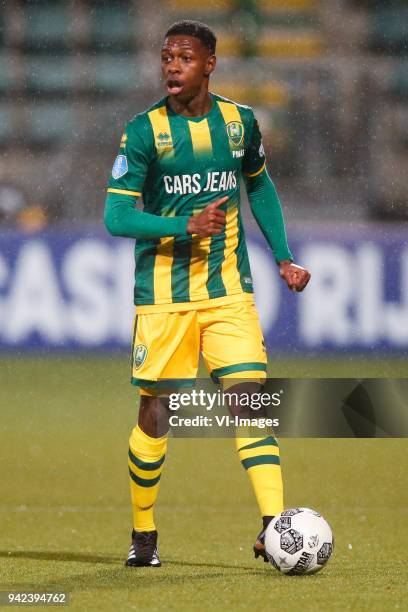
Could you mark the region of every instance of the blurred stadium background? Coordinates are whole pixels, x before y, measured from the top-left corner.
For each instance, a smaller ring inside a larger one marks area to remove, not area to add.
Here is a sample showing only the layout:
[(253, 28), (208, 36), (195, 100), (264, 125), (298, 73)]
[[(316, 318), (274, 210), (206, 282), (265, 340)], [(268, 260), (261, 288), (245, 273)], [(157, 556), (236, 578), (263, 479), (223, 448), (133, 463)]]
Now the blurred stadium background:
[(105, 180), (125, 121), (161, 95), (158, 55), (164, 29), (179, 17), (205, 19), (217, 32), (219, 64), (211, 85), (215, 91), (256, 108), (263, 131), (271, 169), (285, 201), (289, 218), (335, 219), (408, 218), (408, 184), (405, 170), (408, 160), (408, 46), (407, 33), (408, 7), (405, 0), (209, 0), (204, 7), (200, 0), (150, 0), (75, 1), (10, 0), (2, 3), (0, 27), (0, 144), (2, 148), (1, 179), (24, 191), (27, 200), (45, 206), (52, 221), (99, 220)]
[(289, 296), (279, 282), (270, 254), (245, 206), (259, 309), (270, 349), (300, 353), (315, 351), (406, 351), (408, 344), (408, 252), (405, 245), (408, 215), (408, 7), (405, 1), (353, 0), (209, 0), (204, 7), (199, 0), (30, 1), (12, 0), (1, 3), (0, 22), (0, 348), (8, 350), (79, 348), (88, 349), (125, 349), (129, 343), (132, 271), (130, 241), (108, 239), (101, 223), (106, 181), (127, 119), (162, 96), (159, 68), (159, 50), (164, 30), (181, 17), (202, 19), (214, 27), (218, 37), (218, 65), (211, 88), (218, 93), (253, 106), (261, 124), (271, 172), (283, 201), (291, 244), (299, 262), (310, 266), (315, 277), (303, 296)]

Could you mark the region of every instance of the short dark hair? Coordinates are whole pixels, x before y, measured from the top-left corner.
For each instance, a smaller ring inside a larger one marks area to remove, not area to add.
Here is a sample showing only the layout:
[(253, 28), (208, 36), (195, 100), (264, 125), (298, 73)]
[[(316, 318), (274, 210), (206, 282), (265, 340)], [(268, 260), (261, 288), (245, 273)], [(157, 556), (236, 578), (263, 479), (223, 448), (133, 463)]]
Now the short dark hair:
[(199, 39), (204, 46), (208, 48), (211, 54), (215, 54), (217, 40), (213, 31), (205, 24), (199, 21), (187, 20), (176, 21), (165, 33), (165, 37), (176, 35), (185, 35), (194, 37)]

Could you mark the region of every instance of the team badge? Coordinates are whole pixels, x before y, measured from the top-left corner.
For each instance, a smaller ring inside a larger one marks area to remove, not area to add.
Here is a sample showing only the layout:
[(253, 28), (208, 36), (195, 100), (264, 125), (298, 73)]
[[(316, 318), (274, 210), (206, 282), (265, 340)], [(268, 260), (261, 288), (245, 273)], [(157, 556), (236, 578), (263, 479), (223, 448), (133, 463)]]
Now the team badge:
[(133, 360), (135, 369), (137, 369), (141, 367), (145, 361), (147, 356), (148, 351), (145, 345), (141, 344), (134, 346), (133, 356)]
[(127, 173), (128, 169), (127, 157), (124, 155), (118, 155), (115, 160), (112, 170), (112, 176), (114, 179), (118, 179), (125, 175)]
[(238, 147), (242, 143), (244, 135), (244, 128), (242, 123), (237, 121), (232, 121), (227, 124), (227, 132), (229, 140), (233, 143), (234, 146)]

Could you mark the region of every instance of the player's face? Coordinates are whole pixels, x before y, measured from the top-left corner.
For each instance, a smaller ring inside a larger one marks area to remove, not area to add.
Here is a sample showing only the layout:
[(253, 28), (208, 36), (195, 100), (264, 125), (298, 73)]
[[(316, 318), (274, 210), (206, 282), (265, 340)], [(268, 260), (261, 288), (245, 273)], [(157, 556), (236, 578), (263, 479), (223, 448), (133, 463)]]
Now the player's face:
[(204, 45), (195, 37), (183, 35), (169, 36), (164, 41), (161, 54), (161, 62), (162, 72), (167, 92), (172, 96), (181, 102), (190, 100), (199, 94), (202, 89), (207, 86), (209, 76), (215, 67), (216, 59)]

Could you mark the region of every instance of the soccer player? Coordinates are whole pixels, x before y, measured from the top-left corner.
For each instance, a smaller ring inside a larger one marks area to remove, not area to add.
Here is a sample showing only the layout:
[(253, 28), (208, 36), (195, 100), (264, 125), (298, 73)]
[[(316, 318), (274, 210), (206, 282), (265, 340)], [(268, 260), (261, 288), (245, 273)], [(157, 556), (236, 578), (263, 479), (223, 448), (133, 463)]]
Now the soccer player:
[[(138, 423), (131, 433), (129, 444), (129, 467), (133, 520), (132, 541), (126, 565), (158, 567), (157, 533), (153, 513), (166, 454), (168, 427), (168, 399), (163, 391), (195, 381), (200, 350), (211, 376), (227, 385), (229, 379), (265, 382), (267, 358), (253, 296), (252, 281), (240, 211), (240, 180), (244, 179), (252, 212), (275, 256), (281, 276), (293, 291), (302, 291), (311, 277), (307, 270), (295, 264), (288, 246), (280, 203), (276, 191), (267, 171), (260, 131), (252, 109), (235, 103), (209, 91), (209, 79), (216, 66), (216, 37), (208, 26), (194, 21), (176, 22), (166, 33), (161, 51), (161, 65), (167, 96), (131, 120), (122, 136), (119, 153), (114, 163), (105, 206), (105, 224), (111, 235), (136, 238), (135, 302), (136, 310), (133, 339), (132, 383), (140, 387), (141, 396)], [(272, 434), (262, 439), (246, 437), (238, 430), (236, 442), (239, 457), (251, 480), (263, 520), (263, 528), (254, 546), (255, 556), (265, 556), (263, 532), (272, 517), (284, 509), (278, 444)], [(144, 206), (143, 212), (134, 206), (141, 195)], [(242, 414), (236, 405), (230, 411)]]

